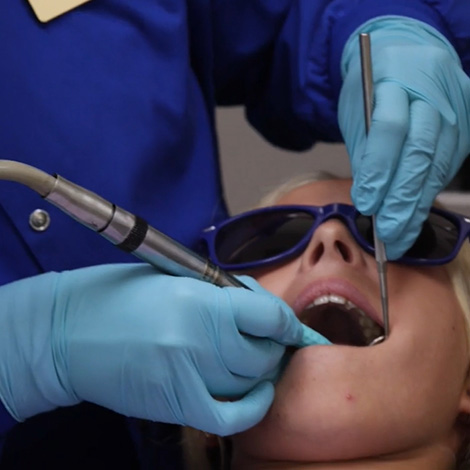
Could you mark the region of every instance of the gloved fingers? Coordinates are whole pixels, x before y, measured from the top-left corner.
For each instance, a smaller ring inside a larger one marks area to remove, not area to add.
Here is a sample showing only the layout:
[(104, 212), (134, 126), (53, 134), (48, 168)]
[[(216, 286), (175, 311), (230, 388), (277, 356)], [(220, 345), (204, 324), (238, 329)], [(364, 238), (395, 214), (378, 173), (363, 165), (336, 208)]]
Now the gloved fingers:
[[(361, 168), (363, 155), (365, 154), (366, 144), (366, 139), (365, 139), (355, 146), (353, 151), (349, 150), (349, 146), (350, 145), (346, 144), (348, 153), (352, 158), (350, 156), (350, 161), (351, 171), (352, 175), (359, 175)], [(354, 205), (356, 205), (355, 199), (357, 190), (354, 184), (354, 177), (353, 179), (353, 185), (351, 189), (351, 195)]]
[(331, 345), (332, 343), (325, 337), (316, 331), (306, 325), (302, 324), (302, 339), (294, 346), (303, 347), (318, 345)]
[(239, 279), (252, 289), (251, 293), (236, 288), (232, 289), (226, 289), (234, 316), (234, 324), (230, 323), (224, 324), (226, 328), (220, 332), (221, 339), (219, 351), (225, 366), (232, 374), (248, 378), (259, 378), (272, 371), (278, 367), (286, 347), (272, 340), (268, 336), (269, 332), (263, 324), (259, 325), (260, 312), (267, 312), (262, 318), (268, 317), (268, 322), (271, 323), (272, 312), (276, 312), (283, 307), (273, 295), (264, 289), (252, 278), (248, 276), (240, 276)]
[[(234, 288), (226, 288), (231, 293), (234, 310), (235, 321), (239, 330), (244, 333), (253, 336), (271, 339), (278, 343), (285, 345), (298, 345), (306, 339), (306, 328), (296, 316), (292, 309), (282, 300), (261, 287), (260, 285), (244, 277), (242, 282), (249, 282), (251, 287), (255, 290), (257, 295), (250, 297), (249, 305), (246, 304), (247, 298), (241, 295), (240, 289)], [(330, 344), (328, 340), (320, 335), (318, 335), (318, 340), (324, 344)]]
[(285, 346), (279, 344), (269, 339), (254, 337), (241, 334), (231, 332), (221, 335), (222, 339), (220, 347), (220, 353), (224, 364), (231, 373), (241, 377), (252, 378), (258, 378), (263, 376), (274, 370), (279, 364), (285, 351)]
[(442, 129), (440, 133), (435, 155), (432, 162), (431, 170), (423, 191), (426, 195), (426, 201), (430, 206), (439, 192), (452, 180), (460, 165), (454, 165), (459, 147), (459, 130), (458, 126), (452, 124), (443, 119)]
[(193, 407), (190, 418), (187, 423), (195, 428), (222, 436), (231, 435), (243, 431), (252, 427), (262, 420), (271, 405), (274, 398), (274, 387), (271, 382), (266, 381), (260, 383), (256, 386), (243, 397), (235, 401), (220, 401), (206, 393), (201, 389), (192, 402), (199, 404)]
[[(255, 294), (248, 308), (243, 308), (231, 298), (231, 304), (239, 306), (235, 310), (235, 329), (229, 328), (220, 335), (223, 340), (220, 345), (219, 350), (224, 364), (231, 373), (244, 377), (257, 378), (264, 377), (275, 378), (280, 362), (285, 352), (285, 346), (280, 343), (284, 337), (296, 339), (296, 345), (302, 346), (329, 343), (323, 336), (300, 323), (293, 313), (286, 304), (259, 285), (254, 279), (248, 276), (242, 276), (238, 278), (251, 288)], [(295, 325), (285, 327), (285, 323), (293, 322)], [(278, 333), (279, 323), (284, 330)], [(258, 307), (253, 303), (259, 301)]]
[(428, 172), (423, 182), (411, 214), (403, 225), (401, 231), (398, 233), (396, 241), (386, 244), (387, 256), (391, 259), (396, 259), (404, 254), (415, 242), (419, 236), (424, 222), (428, 216), (430, 208), (439, 192), (444, 188), (448, 181), (448, 166), (455, 151), (457, 146), (457, 131), (455, 127), (442, 120), (442, 126), (438, 134), (438, 140), (434, 156)]
[(375, 101), (372, 117), (372, 121), (367, 140), (364, 154), (360, 156), (355, 154), (352, 158), (361, 162), (354, 166), (352, 196), (354, 203), (359, 211), (367, 215), (375, 214), (378, 210), (383, 201), (399, 163), (403, 145), (409, 126), (409, 98), (407, 92), (394, 82), (384, 82), (377, 85), (374, 93)]
[(405, 226), (412, 218), (419, 200), (435, 154), (441, 126), (441, 121), (439, 112), (422, 100), (416, 100), (411, 103), (410, 110), (410, 128), (402, 152), (399, 164), (384, 200), (376, 216), (377, 232), (379, 239), (386, 243), (392, 243), (397, 241), (402, 233)]
[(452, 163), (457, 151), (459, 144), (459, 132), (456, 126), (444, 121), (434, 157), (428, 177), (425, 182), (423, 187), (422, 196), (418, 206), (418, 211), (423, 214), (423, 221), (427, 218), (429, 211), (437, 196), (445, 187), (455, 175), (458, 168), (452, 169)]
[[(225, 365), (230, 372), (244, 378), (262, 378), (273, 380), (277, 378), (280, 365), (285, 353), (285, 346), (268, 339), (264, 339), (245, 335), (241, 335), (239, 341), (226, 334), (224, 340), (220, 347), (220, 351)], [(302, 338), (295, 346), (304, 347), (316, 345), (328, 345), (332, 343), (319, 333), (304, 325), (301, 325), (304, 331)]]
[(263, 382), (269, 382), (273, 384), (277, 383), (286, 365), (288, 364), (289, 360), (285, 354), (275, 368), (266, 373), (254, 378), (241, 376), (234, 374), (230, 374), (229, 371), (224, 372), (218, 375), (212, 374), (212, 376), (203, 377), (206, 387), (210, 394), (214, 396), (232, 400), (237, 399), (244, 395), (260, 383)]
[[(196, 366), (192, 364), (185, 363), (179, 367), (185, 374), (181, 379), (182, 383), (188, 383), (192, 381), (189, 388), (195, 390), (202, 387), (206, 390), (213, 396), (231, 399), (239, 398), (248, 392), (260, 382), (268, 381), (273, 383), (277, 380), (281, 370), (281, 365), (276, 366), (267, 372), (262, 374), (250, 376), (242, 371), (241, 375), (228, 369), (225, 364), (220, 369), (216, 364), (212, 364), (209, 369), (200, 363)], [(248, 362), (254, 358), (244, 358), (245, 362)], [(232, 356), (237, 353), (232, 352)], [(187, 368), (185, 373), (183, 368)]]
[(365, 125), (363, 109), (363, 99), (361, 94), (357, 91), (361, 89), (361, 71), (359, 66), (347, 74), (340, 92), (338, 104), (338, 123), (345, 142), (346, 149), (350, 157), (351, 168), (352, 174), (356, 174), (356, 170), (358, 170), (364, 152), (366, 140)]

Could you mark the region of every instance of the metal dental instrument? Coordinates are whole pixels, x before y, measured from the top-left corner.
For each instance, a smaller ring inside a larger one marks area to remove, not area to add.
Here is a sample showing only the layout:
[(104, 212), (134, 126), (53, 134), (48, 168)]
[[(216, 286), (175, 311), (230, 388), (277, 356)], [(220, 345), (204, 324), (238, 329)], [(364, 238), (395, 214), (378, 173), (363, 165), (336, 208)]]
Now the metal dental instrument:
[[(371, 48), (370, 37), (368, 33), (361, 33), (359, 37), (361, 61), (362, 80), (364, 103), (364, 107), (366, 130), (367, 135), (370, 129), (371, 123), (373, 104), (373, 84), (372, 71)], [(375, 256), (379, 279), (382, 310), (384, 326), (384, 335), (375, 339), (370, 345), (378, 344), (388, 338), (389, 334), (388, 292), (386, 275), (387, 265), (387, 261), (384, 243), (376, 235), (376, 227), (375, 214), (372, 218), (375, 253)]]
[(190, 277), (209, 282), (218, 286), (224, 287), (228, 286), (249, 288), (235, 277), (225, 272), (215, 265), (161, 232), (148, 225), (146, 221), (113, 204), (94, 193), (59, 176), (53, 176), (43, 172), (32, 166), (9, 160), (0, 160), (0, 179), (14, 181), (24, 184), (38, 193), (46, 200), (53, 204), (79, 222), (98, 233), (123, 250), (132, 254), (144, 261), (169, 274)]

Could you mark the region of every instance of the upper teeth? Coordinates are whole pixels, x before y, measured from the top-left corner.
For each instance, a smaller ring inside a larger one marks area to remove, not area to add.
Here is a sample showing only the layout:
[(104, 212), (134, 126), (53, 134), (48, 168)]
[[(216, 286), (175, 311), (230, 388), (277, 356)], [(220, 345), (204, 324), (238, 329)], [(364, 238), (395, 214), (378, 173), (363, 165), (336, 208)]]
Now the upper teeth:
[(363, 332), (366, 341), (369, 342), (382, 335), (382, 328), (362, 310), (349, 300), (336, 294), (328, 294), (316, 298), (312, 303), (307, 306), (307, 309), (311, 308), (315, 306), (324, 305), (329, 303), (338, 304), (345, 307), (348, 310), (353, 310), (359, 314), (358, 320)]
[(355, 304), (348, 300), (338, 295), (334, 294), (330, 294), (328, 295), (323, 295), (315, 299), (307, 308), (311, 308), (311, 307), (325, 304), (330, 303), (334, 303), (344, 305), (348, 310), (354, 308), (362, 312)]

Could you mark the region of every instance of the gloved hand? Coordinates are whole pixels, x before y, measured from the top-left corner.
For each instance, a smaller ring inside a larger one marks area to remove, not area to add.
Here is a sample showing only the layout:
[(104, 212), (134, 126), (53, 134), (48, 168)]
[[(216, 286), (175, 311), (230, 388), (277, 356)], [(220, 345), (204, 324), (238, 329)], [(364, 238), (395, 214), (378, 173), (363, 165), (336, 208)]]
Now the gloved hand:
[(366, 140), (362, 90), (358, 31), (350, 37), (343, 51), (342, 62), (343, 83), (339, 103), (339, 123), (350, 156), (353, 179), (352, 199), (359, 211), (367, 215), (376, 214), (377, 235), (386, 245), (387, 256), (391, 259), (397, 259), (414, 243), (436, 195), (449, 183), (470, 151), (470, 79), (463, 71), (458, 57), (450, 43), (435, 29), (416, 20), (393, 17), (385, 17), (367, 23), (358, 30), (370, 34), (372, 54), (372, 66), (375, 102), (369, 136)]
[[(249, 428), (261, 420), (272, 402), (274, 391), (272, 382), (276, 379), (285, 348), (282, 344), (326, 342), (321, 336), (301, 324), (286, 304), (263, 289), (251, 278), (242, 277), (256, 292), (240, 288), (220, 288), (201, 281), (164, 275), (146, 264), (99, 266), (61, 273), (51, 273), (19, 281), (0, 288), (0, 397), (11, 414), (18, 420), (61, 406), (71, 405), (84, 400), (106, 407), (128, 416), (164, 422), (184, 424), (220, 435), (230, 434)], [(235, 400), (230, 402), (217, 401), (214, 397), (227, 397)]]

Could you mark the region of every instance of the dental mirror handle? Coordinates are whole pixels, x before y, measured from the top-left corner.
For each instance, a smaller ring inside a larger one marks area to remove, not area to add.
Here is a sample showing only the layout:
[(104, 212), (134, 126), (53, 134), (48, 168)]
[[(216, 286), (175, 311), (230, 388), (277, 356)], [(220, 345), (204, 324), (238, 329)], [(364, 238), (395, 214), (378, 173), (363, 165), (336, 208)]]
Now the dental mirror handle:
[[(372, 66), (370, 36), (368, 33), (360, 33), (359, 38), (361, 62), (362, 81), (364, 104), (364, 110), (366, 130), (366, 136), (369, 132), (371, 124), (373, 104), (373, 87)], [(386, 272), (387, 268), (387, 261), (385, 247), (383, 242), (379, 240), (376, 234), (376, 225), (375, 214), (372, 218), (375, 255), (379, 279), (382, 310), (384, 325), (384, 334), (385, 340), (389, 335), (388, 293)]]

